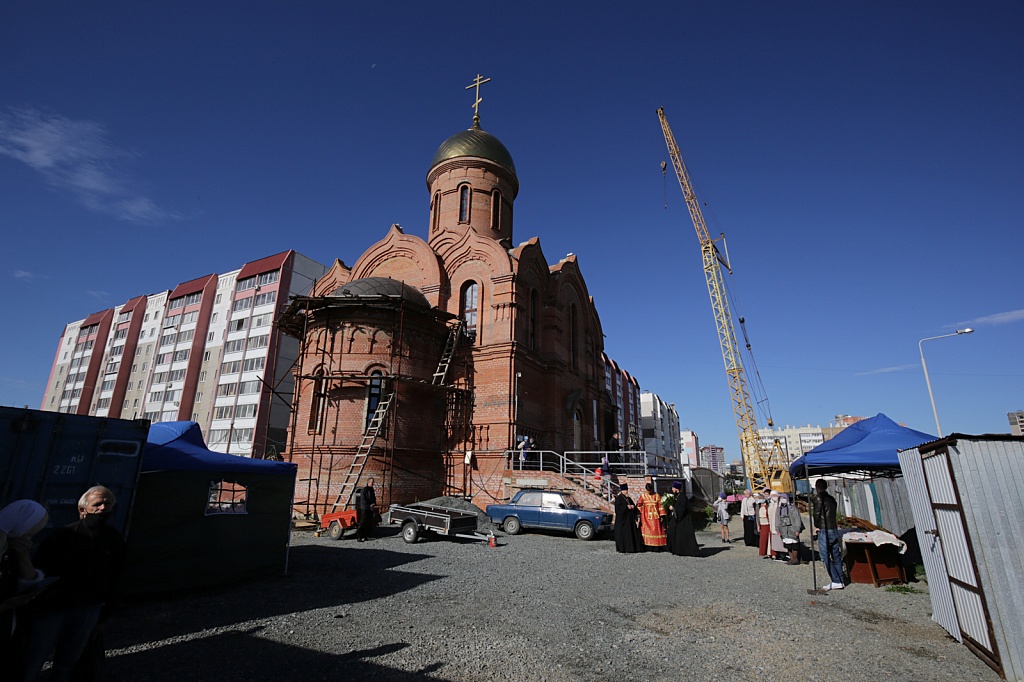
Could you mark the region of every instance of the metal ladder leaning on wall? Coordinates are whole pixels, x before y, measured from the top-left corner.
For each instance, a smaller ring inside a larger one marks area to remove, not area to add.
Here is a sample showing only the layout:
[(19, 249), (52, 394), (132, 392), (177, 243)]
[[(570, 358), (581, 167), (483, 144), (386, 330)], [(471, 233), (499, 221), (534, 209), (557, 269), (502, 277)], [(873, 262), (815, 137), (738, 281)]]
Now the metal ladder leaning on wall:
[(463, 322), (460, 317), (450, 329), (449, 335), (436, 371), (433, 376), (432, 385), (439, 386), (445, 385), (448, 370), (461, 333)]
[[(340, 508), (350, 508), (369, 454), (380, 431), (396, 392), (392, 390), (381, 399), (369, 423), (348, 471), (342, 483), (342, 487), (337, 499), (332, 506), (332, 512)], [(458, 342), (462, 326), (461, 318), (452, 326), (436, 371), (433, 375), (432, 385), (444, 385), (451, 360)]]
[(343, 509), (351, 507), (353, 498), (370, 451), (383, 425), (386, 416), (396, 392), (393, 390), (382, 397), (369, 423), (348, 471), (342, 483), (342, 487), (338, 497), (332, 507), (333, 512), (340, 507)]

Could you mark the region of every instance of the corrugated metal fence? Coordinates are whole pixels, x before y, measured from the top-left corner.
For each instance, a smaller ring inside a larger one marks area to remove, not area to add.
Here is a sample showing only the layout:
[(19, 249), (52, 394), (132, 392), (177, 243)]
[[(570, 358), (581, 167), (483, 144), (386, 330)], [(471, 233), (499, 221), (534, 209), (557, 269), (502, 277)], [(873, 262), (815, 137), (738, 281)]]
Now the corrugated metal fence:
[(863, 519), (887, 530), (898, 536), (902, 536), (915, 525), (905, 482), (902, 478), (883, 478), (868, 480), (841, 479), (835, 482), (836, 496), (843, 514)]

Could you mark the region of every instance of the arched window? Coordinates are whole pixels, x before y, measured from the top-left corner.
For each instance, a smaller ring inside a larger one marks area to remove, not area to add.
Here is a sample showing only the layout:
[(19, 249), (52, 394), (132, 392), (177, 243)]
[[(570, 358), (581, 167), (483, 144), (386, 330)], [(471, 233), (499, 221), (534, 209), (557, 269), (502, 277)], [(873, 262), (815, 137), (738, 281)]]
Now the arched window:
[(501, 209), (502, 198), (499, 190), (496, 189), (492, 191), (491, 198), (491, 229), (496, 231), (500, 229)]
[(468, 281), (462, 287), (460, 303), (460, 315), (464, 324), (465, 332), (470, 338), (475, 340), (478, 332), (478, 303), (479, 289), (478, 284), (474, 281)]
[(432, 231), (438, 231), (440, 224), (440, 204), (441, 196), (440, 192), (435, 192), (433, 203), (433, 220)]
[(570, 311), (570, 352), (571, 368), (578, 371), (579, 361), (578, 354), (579, 339), (578, 311), (576, 305), (572, 303)]
[(540, 306), (539, 295), (538, 291), (534, 289), (530, 293), (528, 317), (528, 347), (532, 350), (537, 350), (539, 344), (538, 339), (539, 326)]
[(314, 377), (312, 385), (312, 391), (307, 429), (310, 434), (323, 432), (323, 428), (327, 402), (326, 395), (326, 383), (324, 377), (324, 369), (321, 367), (314, 372)]
[(459, 223), (465, 223), (469, 222), (470, 208), (470, 189), (469, 185), (461, 185), (459, 192)]
[(383, 372), (377, 369), (370, 372), (370, 378), (368, 385), (364, 431), (368, 428), (381, 400), (383, 391)]

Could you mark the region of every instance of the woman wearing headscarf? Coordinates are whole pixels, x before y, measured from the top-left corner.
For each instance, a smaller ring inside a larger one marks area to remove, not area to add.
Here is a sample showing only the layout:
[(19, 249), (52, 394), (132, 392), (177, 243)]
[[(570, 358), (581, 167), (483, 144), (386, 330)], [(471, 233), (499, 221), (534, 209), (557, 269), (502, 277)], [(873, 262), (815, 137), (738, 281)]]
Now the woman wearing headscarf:
[(770, 493), (770, 489), (765, 489), (763, 493), (758, 495), (755, 505), (755, 513), (759, 530), (758, 534), (759, 542), (759, 555), (763, 558), (770, 558), (769, 544), (770, 540), (770, 523), (768, 511), (768, 497)]
[(637, 503), (637, 507), (640, 517), (640, 527), (643, 543), (648, 551), (662, 551), (667, 544), (667, 539), (663, 523), (662, 497), (655, 491), (652, 483), (646, 483), (645, 491), (640, 497)]
[(776, 514), (776, 525), (785, 548), (789, 554), (788, 565), (799, 565), (799, 535), (804, 526), (798, 510), (795, 504), (790, 504), (787, 494), (779, 494), (779, 504)]
[(637, 524), (637, 508), (633, 500), (629, 497), (627, 484), (623, 483), (615, 500), (614, 538), (617, 552), (634, 553), (642, 550), (641, 536)]
[(12, 646), (12, 635), (15, 624), (15, 609), (27, 601), (32, 586), (40, 582), (44, 577), (42, 573), (33, 567), (29, 553), (32, 537), (45, 526), (48, 518), (45, 509), (36, 502), (29, 500), (18, 500), (0, 510), (0, 660), (9, 670), (16, 653)]
[(783, 560), (785, 551), (785, 547), (777, 525), (779, 501), (779, 492), (772, 490), (769, 497), (768, 511), (770, 531), (770, 540), (769, 549), (771, 557), (778, 560)]

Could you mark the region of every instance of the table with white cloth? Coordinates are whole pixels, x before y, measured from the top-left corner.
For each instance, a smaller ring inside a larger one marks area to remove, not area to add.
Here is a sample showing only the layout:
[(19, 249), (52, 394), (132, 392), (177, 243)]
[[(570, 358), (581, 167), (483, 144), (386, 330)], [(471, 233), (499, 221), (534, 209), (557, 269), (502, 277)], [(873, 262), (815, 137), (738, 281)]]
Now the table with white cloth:
[(876, 587), (886, 584), (897, 584), (907, 582), (902, 556), (906, 551), (906, 544), (893, 534), (880, 530), (867, 532), (849, 531), (842, 534), (846, 566), (852, 583), (872, 584)]

